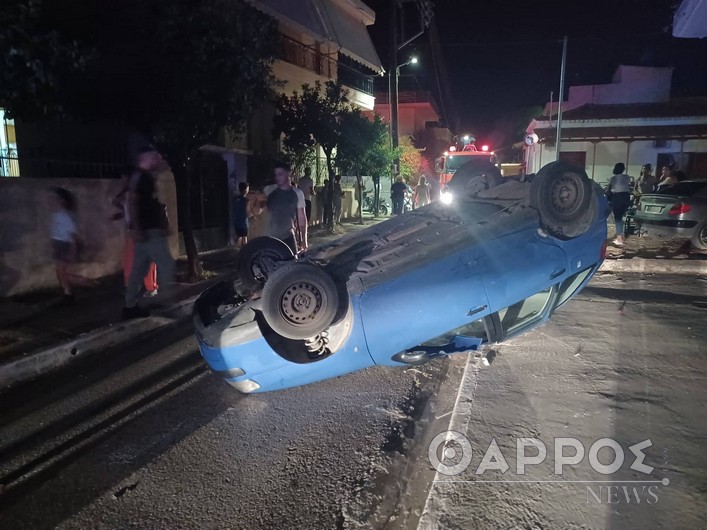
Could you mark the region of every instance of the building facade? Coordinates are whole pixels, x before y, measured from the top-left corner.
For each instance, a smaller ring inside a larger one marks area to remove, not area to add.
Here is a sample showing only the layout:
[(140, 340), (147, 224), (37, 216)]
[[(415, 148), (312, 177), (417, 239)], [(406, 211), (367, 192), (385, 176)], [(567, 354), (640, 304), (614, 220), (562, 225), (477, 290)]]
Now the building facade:
[[(280, 57), (273, 66), (273, 75), (276, 79), (275, 91), (279, 94), (288, 94), (301, 89), (302, 85), (337, 81), (347, 89), (352, 102), (364, 110), (374, 109), (373, 78), (383, 72), (383, 67), (366, 28), (375, 23), (375, 12), (360, 0), (249, 0), (253, 6), (276, 19), (282, 42)], [(281, 152), (281, 141), (273, 136), (273, 119), (277, 105), (273, 100), (253, 113), (246, 134), (233, 137), (224, 132), (222, 145), (217, 147), (228, 164), (229, 174), (238, 173), (236, 180), (244, 180), (243, 171), (247, 166), (249, 173), (267, 171), (267, 165), (259, 165), (258, 161), (269, 161)], [(318, 157), (315, 174), (320, 182), (324, 179), (325, 165)], [(263, 176), (251, 174), (249, 178), (260, 181)]]
[[(562, 104), (563, 110), (559, 158), (584, 167), (590, 177), (602, 184), (608, 183), (614, 164), (621, 162), (626, 165), (628, 174), (638, 177), (642, 165), (649, 163), (655, 168), (672, 164), (686, 172), (690, 178), (707, 178), (707, 98), (670, 99), (672, 69), (628, 66), (619, 66), (611, 84), (570, 87), (568, 100)], [(546, 105), (545, 115), (533, 120), (526, 129), (532, 145), (526, 146), (524, 160), (527, 172), (531, 173), (557, 158), (556, 147), (557, 103)]]

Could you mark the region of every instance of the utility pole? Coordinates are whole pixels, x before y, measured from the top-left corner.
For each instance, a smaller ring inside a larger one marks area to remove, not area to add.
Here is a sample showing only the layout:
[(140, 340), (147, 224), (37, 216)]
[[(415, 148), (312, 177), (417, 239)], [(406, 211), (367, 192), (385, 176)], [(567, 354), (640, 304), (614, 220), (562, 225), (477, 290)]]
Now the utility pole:
[(556, 139), (556, 161), (558, 161), (560, 156), (561, 136), (562, 110), (562, 103), (564, 95), (565, 75), (567, 51), (568, 38), (566, 35), (563, 39), (563, 46), (560, 79), (560, 85), (558, 97), (558, 111), (557, 116)]
[[(391, 108), (391, 146), (395, 151), (399, 146), (398, 130), (398, 83), (399, 79), (398, 72), (398, 44), (397, 40), (398, 24), (398, 0), (390, 0), (390, 28), (389, 32), (391, 37), (389, 63), (389, 104)], [(396, 154), (391, 171), (391, 181), (393, 181), (399, 172), (399, 160)]]

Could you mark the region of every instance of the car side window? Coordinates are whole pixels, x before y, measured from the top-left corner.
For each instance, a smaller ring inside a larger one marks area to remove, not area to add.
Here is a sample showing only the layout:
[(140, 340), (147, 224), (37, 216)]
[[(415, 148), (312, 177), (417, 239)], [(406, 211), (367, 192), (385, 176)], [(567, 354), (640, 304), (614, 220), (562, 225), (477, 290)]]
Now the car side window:
[(555, 308), (558, 308), (566, 302), (577, 290), (589, 275), (592, 270), (592, 266), (570, 277), (563, 281), (559, 288), (558, 297)]
[(512, 334), (541, 319), (552, 298), (555, 287), (553, 286), (537, 293), (519, 302), (499, 311), (498, 314), (505, 336)]
[(457, 335), (481, 338), (484, 342), (488, 342), (488, 337), (485, 325), (483, 319), (479, 319), (452, 330), (442, 335), (436, 337), (420, 345), (423, 346), (441, 346), (450, 343)]

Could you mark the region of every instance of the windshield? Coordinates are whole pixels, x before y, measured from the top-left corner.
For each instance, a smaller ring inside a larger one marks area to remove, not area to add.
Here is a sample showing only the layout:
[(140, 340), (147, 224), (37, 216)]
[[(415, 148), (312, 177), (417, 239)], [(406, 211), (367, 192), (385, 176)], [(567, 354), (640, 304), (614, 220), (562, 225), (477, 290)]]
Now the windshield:
[(681, 195), (684, 196), (690, 196), (704, 189), (707, 185), (707, 180), (703, 181), (693, 181), (681, 182), (667, 188), (659, 193), (663, 194), (675, 196)]
[[(445, 170), (449, 172), (455, 171), (473, 158), (469, 156), (450, 155), (447, 157)], [(477, 155), (473, 157), (474, 159), (483, 158), (487, 158), (490, 162), (495, 164), (497, 159), (495, 155), (487, 155), (487, 157), (479, 156)]]

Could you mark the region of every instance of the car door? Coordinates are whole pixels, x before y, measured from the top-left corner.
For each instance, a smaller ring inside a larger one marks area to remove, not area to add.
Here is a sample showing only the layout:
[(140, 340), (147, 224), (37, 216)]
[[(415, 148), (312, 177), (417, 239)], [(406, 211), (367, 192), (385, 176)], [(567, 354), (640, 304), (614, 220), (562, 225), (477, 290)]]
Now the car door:
[(568, 275), (569, 265), (567, 255), (555, 239), (544, 234), (535, 226), (529, 224), (521, 229), (487, 241), (480, 247), (483, 257), (483, 279), (492, 312), (497, 312), (531, 296), (564, 279)]
[(370, 354), (377, 364), (397, 364), (391, 361), (394, 355), (481, 319), (489, 314), (488, 301), (482, 279), (482, 267), (477, 249), (470, 247), (426, 264), (363, 293), (360, 306), (366, 339)]

